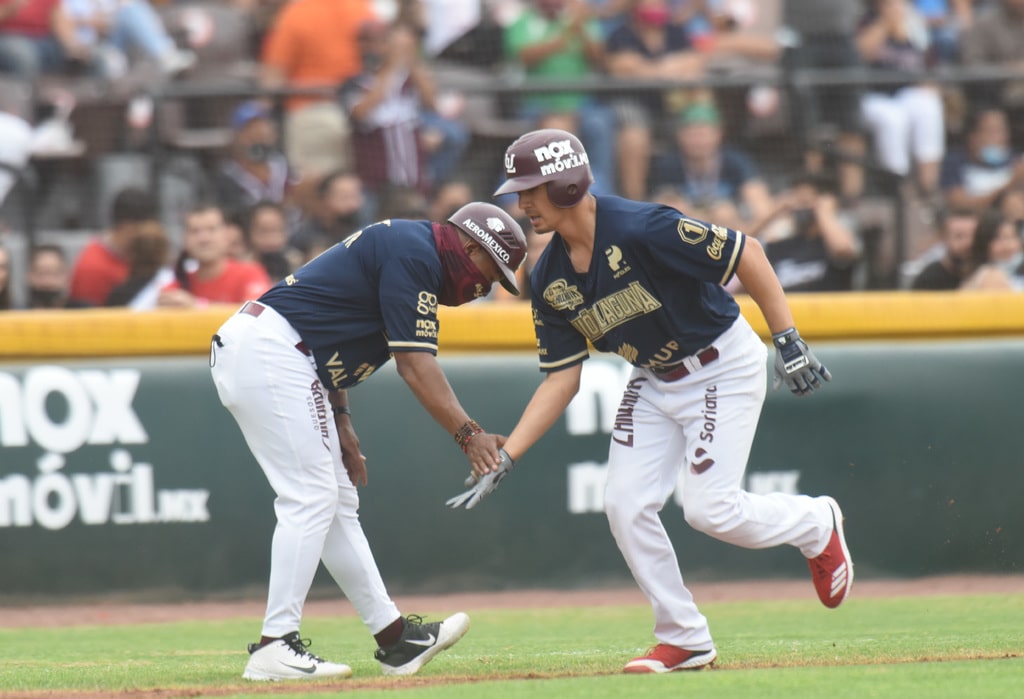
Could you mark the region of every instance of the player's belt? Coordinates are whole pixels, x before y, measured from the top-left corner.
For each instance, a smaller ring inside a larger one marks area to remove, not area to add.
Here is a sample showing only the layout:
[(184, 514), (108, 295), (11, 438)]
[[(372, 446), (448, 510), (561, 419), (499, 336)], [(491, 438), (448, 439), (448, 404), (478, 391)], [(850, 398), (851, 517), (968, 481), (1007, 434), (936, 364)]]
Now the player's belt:
[[(254, 317), (258, 317), (266, 310), (266, 306), (257, 302), (251, 301), (246, 301), (239, 310), (239, 314), (246, 314)], [(307, 356), (313, 356), (311, 352), (302, 340), (295, 344), (295, 348)]]
[(655, 375), (661, 380), (667, 382), (672, 382), (687, 376), (719, 358), (719, 350), (712, 346), (701, 351), (694, 355), (684, 358), (681, 363), (677, 366), (664, 372), (654, 371)]

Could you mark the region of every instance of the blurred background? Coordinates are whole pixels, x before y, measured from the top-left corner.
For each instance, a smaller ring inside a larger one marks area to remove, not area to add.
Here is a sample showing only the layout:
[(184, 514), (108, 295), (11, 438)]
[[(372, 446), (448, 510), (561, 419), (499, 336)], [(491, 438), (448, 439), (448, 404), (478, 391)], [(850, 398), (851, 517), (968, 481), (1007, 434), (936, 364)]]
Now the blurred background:
[[(595, 192), (655, 200), (760, 238), (787, 291), (983, 288), (1024, 289), (1020, 224), (1024, 221), (1024, 120), (1024, 0), (136, 0), (0, 0), (0, 308), (187, 305), (245, 299), (205, 297), (186, 283), (191, 269), (230, 258), (260, 268), (269, 284), (363, 224), (386, 217), (443, 218), (470, 199), (488, 199), (503, 177), (501, 155), (510, 141), (531, 128), (554, 125), (580, 135), (596, 175)], [(215, 242), (188, 242), (189, 214), (213, 207), (220, 213), (193, 223)], [(499, 201), (517, 216), (515, 198)], [(537, 251), (547, 240), (530, 232)], [(176, 283), (186, 294), (162, 293)]]

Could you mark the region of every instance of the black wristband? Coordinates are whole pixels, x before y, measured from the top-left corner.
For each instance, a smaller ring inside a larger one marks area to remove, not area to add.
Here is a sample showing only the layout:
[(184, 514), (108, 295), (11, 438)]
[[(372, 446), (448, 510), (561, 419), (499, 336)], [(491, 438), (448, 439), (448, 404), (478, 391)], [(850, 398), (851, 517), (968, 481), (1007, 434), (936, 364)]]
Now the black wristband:
[(343, 414), (351, 416), (351, 409), (347, 406), (332, 406), (332, 411), (334, 415), (339, 415)]

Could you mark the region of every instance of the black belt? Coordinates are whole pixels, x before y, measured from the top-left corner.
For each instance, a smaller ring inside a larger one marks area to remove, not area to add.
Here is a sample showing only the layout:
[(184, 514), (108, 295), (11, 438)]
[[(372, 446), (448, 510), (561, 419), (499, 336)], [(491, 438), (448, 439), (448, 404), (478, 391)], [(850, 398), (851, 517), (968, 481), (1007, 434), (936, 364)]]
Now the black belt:
[[(693, 370), (685, 364), (681, 364), (663, 372), (654, 370), (655, 375), (661, 380), (667, 382), (672, 382), (678, 380), (691, 374)], [(719, 358), (719, 350), (712, 346), (693, 355), (700, 367), (704, 367)]]
[[(246, 301), (238, 312), (241, 314), (246, 314), (255, 317), (259, 317), (267, 307), (255, 301)], [(311, 352), (302, 340), (295, 344), (295, 348), (307, 356), (313, 356)]]

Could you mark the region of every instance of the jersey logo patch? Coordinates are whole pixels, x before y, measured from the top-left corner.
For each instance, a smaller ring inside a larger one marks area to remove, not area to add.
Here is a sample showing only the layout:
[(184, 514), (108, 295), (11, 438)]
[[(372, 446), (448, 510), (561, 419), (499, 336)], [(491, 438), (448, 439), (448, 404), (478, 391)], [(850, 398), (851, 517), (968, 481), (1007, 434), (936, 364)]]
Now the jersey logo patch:
[(631, 266), (624, 260), (620, 247), (613, 245), (605, 250), (605, 253), (609, 266), (613, 272), (613, 278), (616, 279), (631, 271)]
[(426, 291), (420, 291), (417, 297), (417, 302), (416, 311), (421, 315), (437, 315), (437, 295)]
[(576, 285), (568, 286), (566, 279), (558, 279), (546, 287), (543, 293), (543, 298), (556, 310), (573, 310), (584, 302), (584, 298)]
[(707, 253), (710, 258), (717, 261), (721, 259), (723, 250), (727, 240), (727, 231), (721, 226), (712, 224), (711, 229), (714, 236), (707, 248)]
[(677, 228), (679, 235), (683, 241), (691, 245), (696, 245), (702, 242), (706, 239), (708, 232), (708, 227), (704, 224), (695, 220), (683, 217), (679, 221)]

